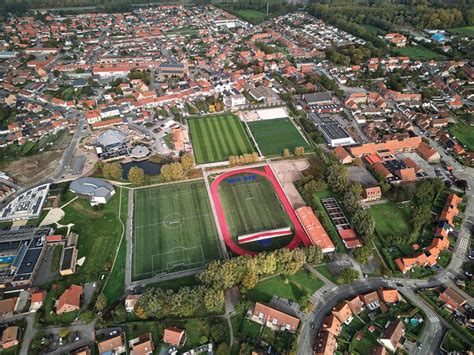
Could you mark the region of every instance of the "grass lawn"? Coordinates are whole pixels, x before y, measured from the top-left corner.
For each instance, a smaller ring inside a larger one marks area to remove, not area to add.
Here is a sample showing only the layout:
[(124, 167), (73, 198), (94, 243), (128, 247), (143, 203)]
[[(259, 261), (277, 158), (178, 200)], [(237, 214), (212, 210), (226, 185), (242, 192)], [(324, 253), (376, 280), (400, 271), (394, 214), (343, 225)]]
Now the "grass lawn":
[(263, 155), (281, 155), (284, 149), (287, 148), (292, 153), (296, 147), (302, 146), (306, 150), (310, 149), (309, 145), (289, 118), (279, 118), (281, 119), (261, 120), (262, 121), (249, 122), (248, 125)]
[(196, 280), (196, 275), (191, 275), (189, 276), (181, 277), (181, 278), (162, 281), (152, 284), (147, 285), (146, 287), (149, 288), (157, 288), (168, 289), (177, 290), (182, 287), (187, 286), (194, 286), (200, 283)]
[(85, 199), (77, 199), (64, 208), (65, 216), (59, 223), (66, 225), (73, 222), (72, 230), (79, 234), (78, 243), (78, 259), (84, 257), (86, 258), (83, 266), (79, 268), (76, 274), (68, 278), (70, 281), (78, 283), (90, 282), (99, 279), (101, 275), (110, 271), (121, 236), (122, 232), (122, 226), (119, 222), (119, 212), (120, 200), (126, 192), (118, 188), (115, 194), (106, 205), (95, 208), (90, 206), (89, 200)]
[(459, 140), (463, 145), (467, 147), (468, 150), (473, 151), (474, 151), (474, 127), (461, 123), (457, 123), (457, 124), (449, 126), (449, 132)]
[(245, 20), (254, 23), (258, 23), (263, 22), (266, 18), (266, 14), (262, 12), (256, 10), (250, 9), (241, 9), (243, 10), (239, 10), (235, 11), (236, 14)]
[(230, 155), (241, 155), (245, 153), (252, 153), (254, 150), (241, 122), (234, 114), (223, 114), (189, 119), (187, 121), (189, 126), (196, 163), (200, 164), (224, 161), (228, 160)]
[(151, 333), (154, 344), (158, 344), (162, 341), (164, 326), (163, 322), (151, 321), (139, 321), (137, 322), (130, 322), (126, 323), (125, 327), (125, 331), (128, 341), (143, 334), (149, 332)]
[[(291, 221), (285, 210), (284, 210), (272, 184), (266, 177), (252, 174), (237, 174), (232, 176), (232, 180), (241, 177), (248, 177), (254, 179), (235, 183), (223, 181), (218, 185), (218, 193), (221, 200), (222, 206), (229, 229), (234, 241), (238, 244), (238, 236), (269, 230), (280, 228), (289, 227), (293, 228)], [(268, 250), (282, 247), (288, 244), (294, 236), (290, 235), (271, 239), (267, 242), (258, 241), (243, 244), (243, 248), (247, 250), (257, 251)]]
[(363, 27), (369, 32), (373, 34), (379, 34), (379, 33), (383, 34), (387, 31), (385, 31), (382, 29), (372, 25), (360, 25)]
[(61, 256), (63, 248), (63, 245), (55, 245), (54, 248), (51, 262), (51, 266), (50, 269), (51, 273), (55, 273), (59, 271), (60, 265)]
[[(225, 320), (216, 318), (202, 318), (198, 319), (192, 319), (180, 321), (165, 321), (166, 326), (175, 326), (181, 329), (185, 330), (187, 336), (187, 340), (182, 350), (180, 351), (185, 351), (195, 347), (203, 344), (202, 339), (204, 336), (210, 341), (214, 341), (214, 343), (219, 343), (223, 341), (229, 343), (229, 330), (227, 326), (227, 322)], [(212, 339), (211, 333), (211, 329), (212, 325), (220, 323), (225, 326), (225, 332), (222, 339)]]
[(324, 285), (323, 281), (317, 278), (313, 279), (308, 271), (302, 269), (294, 275), (289, 276), (277, 275), (259, 282), (254, 289), (249, 291), (249, 298), (254, 301), (258, 301), (268, 303), (271, 301), (273, 295), (293, 301), (298, 302), (305, 296), (311, 296), (313, 293)]
[(391, 201), (383, 204), (372, 205), (369, 210), (370, 213), (374, 219), (376, 224), (376, 230), (380, 238), (382, 238), (393, 235), (409, 234), (411, 229), (410, 226), (410, 218), (413, 211), (407, 207), (400, 207)]
[(467, 26), (463, 27), (460, 27), (448, 29), (448, 32), (465, 36), (469, 37), (474, 38), (474, 26)]
[(417, 45), (419, 46), (409, 46), (392, 49), (392, 52), (397, 55), (403, 56), (407, 56), (413, 60), (424, 60), (439, 59), (443, 59), (446, 57), (423, 46)]
[(350, 353), (356, 354), (360, 354), (362, 355), (369, 354), (371, 349), (377, 347), (379, 344), (373, 336), (367, 331), (368, 332), (363, 332), (363, 337), (362, 339), (358, 341), (355, 337), (352, 341), (351, 346), (353, 351)]
[[(124, 236), (121, 241), (118, 252), (116, 260), (113, 268), (103, 292), (109, 302), (121, 299), (125, 292), (125, 278), (126, 256), (126, 241)], [(123, 224), (126, 225), (128, 214), (127, 216), (128, 208), (128, 194), (125, 190), (122, 196), (122, 200), (121, 207), (120, 218)]]
[(328, 265), (326, 264), (322, 265), (320, 265), (315, 267), (316, 270), (328, 279), (333, 282), (336, 282), (336, 276), (332, 274)]
[(428, 277), (434, 275), (435, 273), (434, 271), (427, 267), (422, 267), (414, 266), (407, 274), (413, 279), (419, 279)]
[(472, 351), (473, 346), (465, 343), (462, 339), (457, 336), (452, 330), (448, 330), (441, 346), (441, 349), (444, 350), (449, 353), (460, 352), (460, 353), (469, 349), (471, 349)]
[(198, 267), (214, 259), (220, 258), (221, 254), (217, 238), (217, 234), (210, 208), (209, 198), (203, 181), (194, 181), (134, 190), (134, 233), (132, 272), (132, 279), (137, 280), (147, 278), (159, 273), (188, 269)]
[(438, 262), (438, 265), (444, 268), (446, 268), (449, 264), (451, 260), (452, 254), (452, 253), (447, 250), (443, 250), (440, 254)]

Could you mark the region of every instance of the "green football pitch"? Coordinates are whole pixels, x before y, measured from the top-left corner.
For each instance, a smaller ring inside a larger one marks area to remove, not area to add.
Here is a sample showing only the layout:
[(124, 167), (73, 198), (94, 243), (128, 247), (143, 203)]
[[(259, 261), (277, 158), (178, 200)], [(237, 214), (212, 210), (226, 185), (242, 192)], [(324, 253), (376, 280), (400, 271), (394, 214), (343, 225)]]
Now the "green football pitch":
[(239, 119), (234, 115), (228, 113), (223, 115), (216, 115), (189, 119), (188, 122), (195, 159), (198, 164), (216, 162), (228, 160), (230, 155), (240, 155), (254, 152), (252, 145)]
[[(270, 181), (264, 177), (256, 175), (256, 180), (252, 181), (230, 184), (226, 181), (221, 182), (218, 187), (218, 192), (229, 230), (232, 235), (234, 242), (238, 244), (238, 236), (258, 232), (280, 228), (289, 227), (293, 228), (291, 221), (283, 207)], [(293, 235), (271, 239), (270, 245), (263, 245), (257, 241), (239, 245), (244, 249), (257, 252), (265, 250), (270, 250), (282, 247), (286, 245), (293, 239)], [(240, 174), (238, 175), (233, 175), (232, 178), (236, 178), (250, 174)]]
[(137, 280), (149, 278), (157, 274), (189, 269), (201, 266), (213, 259), (219, 259), (221, 255), (216, 228), (214, 222), (206, 189), (203, 181), (195, 181), (134, 190), (134, 203), (132, 279)]
[(288, 148), (291, 154), (295, 147), (303, 146), (307, 150), (310, 148), (306, 141), (298, 130), (290, 120), (289, 118), (281, 118), (277, 119), (263, 120), (260, 121), (248, 122), (248, 125), (263, 155), (281, 155), (284, 149)]

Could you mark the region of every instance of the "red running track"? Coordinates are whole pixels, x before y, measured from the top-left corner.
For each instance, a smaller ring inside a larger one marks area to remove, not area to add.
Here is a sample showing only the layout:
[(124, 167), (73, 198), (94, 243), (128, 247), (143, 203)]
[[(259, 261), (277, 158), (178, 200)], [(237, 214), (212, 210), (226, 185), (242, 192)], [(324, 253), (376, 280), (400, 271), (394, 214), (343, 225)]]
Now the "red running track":
[(227, 223), (218, 192), (218, 186), (222, 180), (234, 175), (246, 173), (259, 175), (267, 178), (271, 182), (279, 197), (287, 213), (291, 220), (295, 230), (295, 234), (293, 240), (285, 247), (292, 249), (296, 248), (301, 242), (306, 246), (310, 245), (310, 242), (291, 205), (269, 166), (265, 166), (264, 171), (251, 168), (245, 168), (228, 172), (217, 177), (211, 185), (211, 194), (215, 206), (218, 219), (226, 245), (237, 255), (256, 255), (257, 253), (243, 249), (234, 242)]

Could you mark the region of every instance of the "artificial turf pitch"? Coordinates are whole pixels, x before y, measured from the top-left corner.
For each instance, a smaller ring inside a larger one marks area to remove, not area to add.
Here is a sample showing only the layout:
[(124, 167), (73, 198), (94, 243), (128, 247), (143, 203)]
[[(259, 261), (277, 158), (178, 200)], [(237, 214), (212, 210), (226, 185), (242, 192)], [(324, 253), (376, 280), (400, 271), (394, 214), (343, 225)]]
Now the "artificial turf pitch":
[(132, 280), (138, 280), (148, 278), (161, 273), (166, 273), (199, 267), (210, 261), (221, 257), (216, 230), (206, 189), (203, 181), (195, 181), (134, 190), (134, 206)]
[(230, 155), (241, 155), (245, 153), (253, 153), (254, 149), (239, 119), (235, 115), (229, 114), (223, 114), (189, 119), (188, 122), (196, 162), (199, 164), (216, 162), (228, 160)]
[[(289, 217), (283, 208), (270, 181), (264, 177), (256, 175), (256, 181), (242, 182), (231, 184), (225, 180), (220, 183), (217, 190), (220, 198), (227, 223), (234, 242), (238, 244), (238, 236), (258, 232), (286, 227), (294, 228)], [(242, 248), (252, 251), (260, 251), (274, 249), (287, 245), (293, 237), (293, 235), (272, 239), (268, 245), (264, 245), (260, 242), (253, 242), (240, 245)], [(248, 174), (233, 175), (232, 178), (250, 175)]]
[(306, 141), (298, 130), (290, 120), (289, 118), (280, 118), (278, 119), (262, 120), (247, 123), (263, 155), (281, 155), (284, 149), (287, 148), (291, 152), (293, 152), (294, 148), (301, 146), (307, 150), (310, 148)]

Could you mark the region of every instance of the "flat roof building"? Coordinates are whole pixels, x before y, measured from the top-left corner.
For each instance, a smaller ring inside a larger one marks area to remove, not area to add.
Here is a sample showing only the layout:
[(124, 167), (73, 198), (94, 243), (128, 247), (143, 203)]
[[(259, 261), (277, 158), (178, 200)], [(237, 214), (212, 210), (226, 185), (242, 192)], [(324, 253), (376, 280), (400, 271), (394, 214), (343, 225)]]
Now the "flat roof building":
[(115, 193), (114, 186), (103, 180), (95, 178), (86, 177), (84, 178), (80, 178), (76, 180), (71, 183), (69, 189), (76, 194), (81, 197), (89, 198), (92, 206), (100, 204), (106, 204)]
[(321, 132), (328, 145), (334, 148), (338, 146), (346, 146), (356, 144), (354, 140), (340, 124), (328, 117), (319, 116), (314, 113), (309, 113), (311, 118)]

